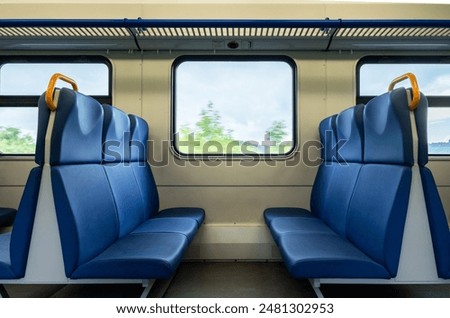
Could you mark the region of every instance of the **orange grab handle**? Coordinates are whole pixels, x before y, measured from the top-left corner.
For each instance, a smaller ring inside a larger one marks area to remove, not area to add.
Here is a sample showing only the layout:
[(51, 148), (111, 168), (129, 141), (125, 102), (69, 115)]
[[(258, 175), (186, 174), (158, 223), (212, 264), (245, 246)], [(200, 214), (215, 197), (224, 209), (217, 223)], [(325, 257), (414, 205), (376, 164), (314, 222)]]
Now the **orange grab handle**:
[(57, 106), (54, 100), (54, 92), (55, 86), (57, 81), (60, 80), (64, 81), (72, 85), (73, 90), (78, 91), (78, 87), (75, 81), (69, 77), (60, 73), (55, 73), (50, 79), (46, 92), (45, 96), (45, 100), (48, 107), (51, 111), (55, 111), (57, 108)]
[(388, 91), (392, 91), (395, 85), (400, 82), (406, 79), (409, 79), (411, 83), (412, 91), (412, 99), (409, 105), (409, 109), (412, 110), (416, 109), (419, 103), (420, 99), (420, 92), (418, 84), (416, 77), (413, 73), (406, 73), (392, 80), (388, 88)]

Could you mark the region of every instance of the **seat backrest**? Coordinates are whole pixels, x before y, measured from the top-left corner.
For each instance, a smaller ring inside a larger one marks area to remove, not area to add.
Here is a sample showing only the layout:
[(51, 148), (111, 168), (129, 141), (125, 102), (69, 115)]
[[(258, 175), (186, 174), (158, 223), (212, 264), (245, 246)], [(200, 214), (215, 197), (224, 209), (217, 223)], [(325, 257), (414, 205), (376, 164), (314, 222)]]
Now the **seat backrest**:
[(130, 163), (130, 121), (128, 115), (119, 109), (109, 105), (103, 105), (104, 112), (103, 137), (103, 164), (114, 198), (118, 216), (119, 226), (119, 238), (127, 234), (143, 222), (146, 217), (140, 188), (134, 175), (133, 169)]
[(404, 227), (410, 194), (413, 158), (413, 150), (410, 119), (407, 94), (404, 88), (400, 88), (376, 97), (367, 103), (364, 109), (364, 163), (360, 171), (348, 212), (346, 234), (348, 239), (370, 257), (387, 268), (393, 278), (397, 273)]
[(336, 232), (345, 236), (346, 228), (346, 217), (349, 205), (354, 189), (358, 175), (362, 165), (363, 134), (362, 121), (363, 105), (359, 105), (346, 109), (336, 116), (329, 117), (323, 121), (319, 127), (319, 131), (329, 131), (326, 133), (321, 133), (321, 137), (325, 142), (323, 154), (324, 160), (315, 182), (312, 198), (315, 213), (331, 227)]
[(319, 134), (322, 147), (321, 150), (321, 155), (322, 161), (319, 167), (312, 189), (310, 201), (310, 211), (319, 218), (325, 209), (324, 205), (328, 197), (329, 187), (335, 165), (332, 162), (337, 160), (336, 121), (336, 115), (333, 115), (322, 120), (319, 125)]
[(94, 99), (72, 90), (63, 88), (60, 92), (55, 118), (50, 151), (51, 178), (55, 205), (59, 229), (66, 276), (70, 277), (72, 273), (77, 267), (93, 258), (114, 242), (119, 237), (119, 224), (114, 197), (104, 168), (102, 164), (102, 138), (104, 115), (103, 107)]
[(40, 166), (31, 169), (21, 198), (11, 235), (9, 247), (10, 258), (11, 264), (11, 268), (17, 278), (21, 278), (25, 276), (33, 228), (40, 188), (42, 173), (42, 167), (44, 163), (45, 143), (45, 136), (49, 119), (50, 112), (45, 104), (44, 95), (42, 95), (38, 103), (38, 132), (36, 149), (35, 154), (35, 162)]
[(149, 130), (147, 122), (138, 116), (130, 114), (131, 133), (130, 152), (130, 163), (139, 186), (145, 209), (145, 217), (148, 218), (157, 214), (159, 210), (159, 198), (155, 180), (149, 164), (147, 160), (148, 152), (148, 138)]
[(10, 247), (10, 258), (12, 271), (13, 271), (17, 278), (24, 277), (26, 268), (32, 233), (34, 220), (36, 211), (37, 202), (39, 195), (40, 186), (42, 171), (42, 167), (40, 166), (34, 168), (30, 171), (18, 209), (11, 234)]

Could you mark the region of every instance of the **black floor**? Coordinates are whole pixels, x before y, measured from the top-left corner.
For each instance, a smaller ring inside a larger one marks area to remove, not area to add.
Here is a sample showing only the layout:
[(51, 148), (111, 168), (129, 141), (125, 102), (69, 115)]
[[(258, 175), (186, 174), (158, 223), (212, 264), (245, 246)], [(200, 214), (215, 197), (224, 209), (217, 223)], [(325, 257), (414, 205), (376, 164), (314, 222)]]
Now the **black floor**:
[[(149, 297), (186, 298), (311, 298), (316, 297), (312, 288), (307, 280), (296, 280), (290, 277), (287, 271), (282, 263), (263, 262), (247, 263), (240, 262), (224, 263), (203, 262), (197, 263), (182, 263), (172, 282), (160, 281), (156, 282)], [(129, 284), (116, 284), (92, 285), (4, 285), (11, 297), (31, 297), (35, 298), (52, 297), (78, 298), (93, 297), (120, 298), (139, 297), (143, 290), (142, 286)], [(324, 296), (332, 298), (336, 297), (357, 298), (362, 297), (376, 298), (380, 297), (385, 298), (399, 297), (410, 298), (430, 298), (443, 297), (450, 298), (450, 285), (323, 285), (321, 289)]]

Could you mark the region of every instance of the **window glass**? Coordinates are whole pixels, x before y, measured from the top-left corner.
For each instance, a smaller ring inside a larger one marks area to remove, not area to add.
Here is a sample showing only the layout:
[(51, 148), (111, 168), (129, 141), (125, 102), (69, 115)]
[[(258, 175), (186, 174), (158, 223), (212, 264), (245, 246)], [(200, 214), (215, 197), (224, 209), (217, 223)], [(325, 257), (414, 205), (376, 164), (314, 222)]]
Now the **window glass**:
[[(48, 81), (54, 73), (61, 73), (70, 77), (76, 81), (80, 92), (98, 99), (101, 103), (111, 103), (111, 67), (105, 58), (99, 58), (47, 57), (25, 56), (27, 57), (8, 57), (0, 58), (0, 155), (34, 155), (37, 130), (37, 105), (39, 97), (47, 89)], [(59, 80), (56, 87), (71, 87), (71, 85)]]
[[(357, 99), (357, 103), (366, 103), (370, 98), (384, 93), (393, 79), (405, 73), (410, 72), (416, 76), (420, 90), (427, 98), (429, 103), (428, 116), (428, 145), (429, 155), (450, 155), (450, 61), (440, 57), (418, 57), (412, 58), (395, 56), (397, 57), (371, 57), (363, 59), (359, 62), (358, 68)], [(406, 80), (396, 85), (396, 87), (401, 86), (409, 87), (410, 83)]]
[(173, 123), (174, 145), (177, 152), (184, 155), (285, 155), (293, 150), (295, 133), (295, 95), (296, 85), (295, 65), (292, 60), (285, 58), (231, 58), (219, 59), (195, 57), (185, 57), (175, 61), (173, 76)]

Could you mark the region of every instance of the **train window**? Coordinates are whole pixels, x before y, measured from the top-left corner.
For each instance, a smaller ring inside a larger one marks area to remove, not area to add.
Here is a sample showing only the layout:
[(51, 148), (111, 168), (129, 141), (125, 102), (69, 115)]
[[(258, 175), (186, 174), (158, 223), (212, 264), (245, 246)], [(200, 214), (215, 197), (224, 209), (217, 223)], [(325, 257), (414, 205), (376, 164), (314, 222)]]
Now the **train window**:
[(224, 156), (241, 158), (246, 156), (267, 157), (283, 157), (293, 152), (295, 146), (296, 90), (296, 63), (288, 57), (210, 56), (182, 56), (174, 62), (172, 72), (172, 123), (173, 145), (178, 155), (192, 157)]
[[(33, 155), (35, 150), (35, 142), (37, 130), (37, 105), (40, 95), (46, 90), (50, 77), (56, 72), (62, 73), (74, 79), (77, 83), (80, 91), (95, 98), (102, 103), (112, 103), (111, 82), (111, 64), (103, 57), (69, 57), (53, 56), (49, 57), (25, 56), (16, 56), (14, 57), (0, 57), (0, 155)], [(71, 86), (63, 82), (58, 82), (57, 87)]]
[[(357, 103), (366, 103), (375, 96), (385, 92), (391, 80), (396, 77), (407, 72), (411, 72), (415, 74), (418, 80), (420, 90), (426, 95), (429, 102), (428, 121), (428, 129), (429, 155), (438, 156), (443, 155), (447, 156), (450, 155), (450, 59), (445, 57), (397, 57), (369, 57), (361, 59), (357, 67)], [(407, 80), (404, 85), (408, 85)]]

